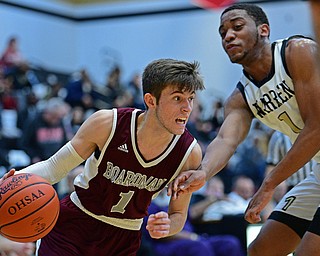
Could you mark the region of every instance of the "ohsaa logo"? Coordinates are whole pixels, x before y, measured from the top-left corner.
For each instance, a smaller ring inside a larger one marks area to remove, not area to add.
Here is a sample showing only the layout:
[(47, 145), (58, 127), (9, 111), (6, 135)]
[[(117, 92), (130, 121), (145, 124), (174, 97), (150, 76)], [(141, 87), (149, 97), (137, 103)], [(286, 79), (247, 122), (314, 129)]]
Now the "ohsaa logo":
[(18, 201), (13, 204), (13, 205), (8, 208), (8, 213), (12, 215), (16, 214), (17, 212), (21, 210), (28, 205), (33, 203), (35, 201), (44, 196), (46, 195), (42, 192), (42, 191), (38, 189), (37, 191), (32, 193), (29, 195), (27, 195)]

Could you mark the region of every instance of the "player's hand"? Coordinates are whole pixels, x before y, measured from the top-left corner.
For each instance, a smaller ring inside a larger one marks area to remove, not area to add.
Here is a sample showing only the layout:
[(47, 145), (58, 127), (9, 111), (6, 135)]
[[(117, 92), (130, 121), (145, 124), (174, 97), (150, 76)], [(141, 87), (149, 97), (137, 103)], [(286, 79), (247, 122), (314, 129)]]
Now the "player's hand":
[(0, 184), (6, 179), (14, 175), (15, 171), (15, 169), (11, 169), (10, 171), (4, 174), (4, 175), (0, 180)]
[(169, 235), (171, 221), (169, 218), (168, 213), (162, 211), (154, 214), (150, 214), (148, 218), (146, 229), (148, 230), (151, 237), (157, 239), (165, 237)]
[(35, 243), (31, 242), (24, 243), (12, 241), (2, 236), (0, 236), (0, 251), (4, 252), (4, 255), (13, 256), (30, 256), (34, 255), (35, 249)]
[(35, 244), (30, 242), (28, 243), (15, 243), (12, 248), (7, 254), (7, 255), (12, 256), (30, 256), (34, 255), (35, 248)]
[(181, 173), (170, 185), (169, 183), (168, 192), (168, 196), (172, 196), (173, 199), (177, 199), (182, 194), (195, 192), (205, 185), (206, 181), (206, 172), (202, 170), (189, 170), (191, 171), (186, 171)]
[(275, 190), (268, 190), (270, 191), (265, 190), (263, 186), (260, 187), (260, 188), (255, 194), (251, 200), (245, 212), (245, 218), (249, 223), (253, 224), (257, 223), (261, 221), (261, 217), (260, 215), (261, 211), (265, 208), (268, 203), (272, 198), (274, 191)]

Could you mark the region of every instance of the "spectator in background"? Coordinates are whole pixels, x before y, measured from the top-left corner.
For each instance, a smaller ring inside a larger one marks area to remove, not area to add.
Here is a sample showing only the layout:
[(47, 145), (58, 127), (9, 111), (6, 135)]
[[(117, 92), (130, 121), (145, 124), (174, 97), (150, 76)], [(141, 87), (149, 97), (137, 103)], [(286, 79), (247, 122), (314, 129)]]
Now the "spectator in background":
[[(46, 103), (43, 110), (38, 113), (35, 117), (32, 117), (26, 121), (21, 139), (21, 149), (27, 153), (31, 160), (31, 163), (35, 163), (44, 160), (48, 158), (56, 152), (67, 142), (67, 135), (62, 121), (64, 117), (69, 110), (69, 106), (60, 98), (52, 98)], [(53, 186), (58, 190), (58, 183)]]
[[(221, 196), (219, 200), (217, 200), (211, 204), (204, 210), (203, 215), (203, 221), (221, 220), (224, 216), (229, 215), (240, 215), (244, 214), (249, 202), (255, 191), (254, 181), (250, 178), (242, 175), (240, 176), (236, 176), (233, 181), (232, 190), (227, 196)], [(212, 181), (210, 178), (210, 184)], [(209, 191), (208, 193), (213, 193)], [(222, 191), (222, 187), (220, 190)]]
[(18, 115), (17, 127), (22, 130), (23, 130), (27, 120), (34, 120), (38, 114), (39, 113), (39, 109), (37, 105), (39, 101), (39, 100), (34, 92), (30, 91), (26, 96), (26, 107), (22, 108), (19, 108)]
[(69, 82), (66, 86), (66, 96), (65, 101), (72, 107), (78, 106), (82, 106), (85, 112), (89, 111), (90, 112), (97, 109), (94, 102), (95, 101), (94, 96), (94, 88), (95, 86), (85, 69), (83, 69), (79, 72), (77, 72), (73, 74)]
[(14, 37), (9, 38), (6, 49), (4, 51), (1, 57), (0, 64), (2, 68), (5, 75), (9, 75), (13, 77), (13, 81), (14, 89), (21, 90), (19, 89), (31, 88), (31, 84), (28, 78), (28, 73), (30, 69), (28, 64), (22, 55), (18, 47), (18, 41), (17, 37), (13, 36)]
[(1, 57), (1, 63), (8, 73), (14, 71), (14, 70), (22, 67), (23, 66), (27, 65), (27, 63), (20, 51), (18, 45), (18, 38), (14, 36), (10, 37), (7, 43), (6, 49), (4, 51)]
[(130, 101), (129, 105), (128, 106), (140, 109), (144, 109), (145, 107), (143, 99), (142, 87), (141, 82), (141, 76), (139, 73), (135, 73), (131, 79), (128, 84), (128, 101)]
[(130, 106), (130, 105), (132, 101), (132, 96), (129, 91), (125, 90), (126, 89), (123, 85), (121, 79), (121, 68), (117, 65), (113, 67), (113, 68), (108, 75), (106, 83), (104, 87), (100, 88), (97, 87), (97, 96), (96, 103), (99, 109), (105, 108), (120, 107), (125, 107)]
[(62, 83), (55, 74), (49, 74), (46, 79), (47, 95), (46, 93), (45, 100), (49, 100), (51, 98), (60, 97), (65, 98), (67, 95), (67, 91), (64, 87)]
[(21, 135), (21, 131), (18, 127), (18, 100), (17, 93), (13, 87), (13, 78), (11, 75), (7, 75), (0, 80), (0, 104), (1, 112), (0, 110), (1, 130), (1, 145), (3, 149), (10, 150), (11, 148), (16, 149), (18, 146), (18, 141)]
[(64, 117), (63, 122), (68, 140), (71, 140), (72, 138), (76, 133), (82, 124), (85, 120), (86, 119), (84, 110), (82, 106), (74, 106), (68, 114)]
[(224, 119), (224, 114), (223, 103), (222, 99), (219, 99), (215, 101), (213, 105), (213, 113), (211, 119), (212, 124), (214, 131), (216, 131), (217, 132), (222, 124)]
[(233, 181), (232, 191), (228, 194), (228, 198), (233, 202), (240, 208), (238, 209), (243, 209), (243, 213), (244, 213), (251, 199), (255, 192), (255, 186), (254, 182), (251, 178), (246, 176), (240, 175), (241, 176), (236, 176)]
[[(193, 193), (189, 209), (190, 209), (190, 219), (191, 219), (193, 223), (201, 222), (203, 217), (204, 212), (206, 211), (208, 207), (217, 202), (221, 200), (228, 200), (228, 198), (226, 194), (225, 193), (225, 189), (223, 180), (218, 176), (213, 176), (207, 183), (203, 192), (201, 193)], [(222, 217), (219, 213), (219, 219)]]
[(238, 176), (242, 175), (250, 177), (253, 180), (256, 187), (260, 186), (264, 177), (266, 165), (265, 157), (266, 146), (269, 136), (267, 131), (262, 127), (264, 127), (259, 120), (254, 120), (250, 128), (248, 135), (244, 141), (239, 145), (229, 164), (234, 174), (234, 176)]
[(58, 98), (52, 98), (45, 104), (44, 109), (34, 118), (26, 120), (26, 125), (24, 126), (23, 135), (21, 139), (21, 146), (30, 157), (32, 162), (35, 163), (47, 159), (66, 143), (66, 133), (61, 119), (65, 116), (69, 109), (68, 105), (64, 103), (62, 99)]

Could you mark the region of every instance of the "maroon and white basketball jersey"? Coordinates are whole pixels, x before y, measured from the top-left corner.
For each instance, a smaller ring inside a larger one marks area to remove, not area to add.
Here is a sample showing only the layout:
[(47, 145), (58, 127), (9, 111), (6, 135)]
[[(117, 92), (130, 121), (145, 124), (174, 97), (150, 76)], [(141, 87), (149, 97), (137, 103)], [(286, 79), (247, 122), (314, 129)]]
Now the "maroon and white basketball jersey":
[(147, 209), (154, 195), (165, 187), (173, 178), (177, 176), (196, 143), (195, 139), (187, 130), (181, 135), (175, 135), (173, 139), (164, 152), (154, 159), (146, 161), (139, 151), (137, 144), (136, 132), (137, 130), (137, 118), (143, 111), (137, 109), (125, 108), (120, 109), (113, 109), (114, 115), (112, 130), (110, 135), (101, 151), (94, 153), (86, 162), (84, 172), (75, 178), (75, 191), (71, 196), (72, 201), (81, 209), (88, 214), (109, 224), (126, 229), (139, 230), (143, 219), (147, 214)]

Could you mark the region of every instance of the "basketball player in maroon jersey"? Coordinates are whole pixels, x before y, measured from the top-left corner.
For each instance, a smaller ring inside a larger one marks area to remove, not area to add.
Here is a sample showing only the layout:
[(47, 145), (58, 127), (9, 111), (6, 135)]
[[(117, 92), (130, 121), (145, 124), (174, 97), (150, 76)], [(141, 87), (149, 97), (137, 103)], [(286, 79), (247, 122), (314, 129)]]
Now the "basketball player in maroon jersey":
[[(202, 154), (200, 146), (186, 129), (186, 125), (193, 106), (196, 91), (205, 89), (198, 69), (200, 65), (196, 62), (192, 63), (170, 59), (161, 59), (152, 62), (145, 68), (142, 81), (146, 110), (123, 108), (98, 111), (86, 120), (72, 140), (47, 160), (29, 166), (19, 172), (35, 173), (45, 178), (53, 184), (59, 181), (71, 170), (86, 160), (84, 171), (74, 179), (75, 191), (61, 201), (59, 218), (53, 230), (46, 236), (37, 242), (37, 255), (46, 256), (86, 256), (90, 255), (103, 256), (135, 256), (140, 245), (141, 235), (140, 228), (150, 202), (160, 191), (182, 171), (197, 168), (201, 162)], [(178, 200), (171, 200), (168, 212), (159, 212), (149, 216), (147, 228), (152, 238), (161, 238), (178, 233), (184, 226), (191, 194), (185, 194)], [(3, 179), (13, 174), (15, 170), (11, 170)]]

